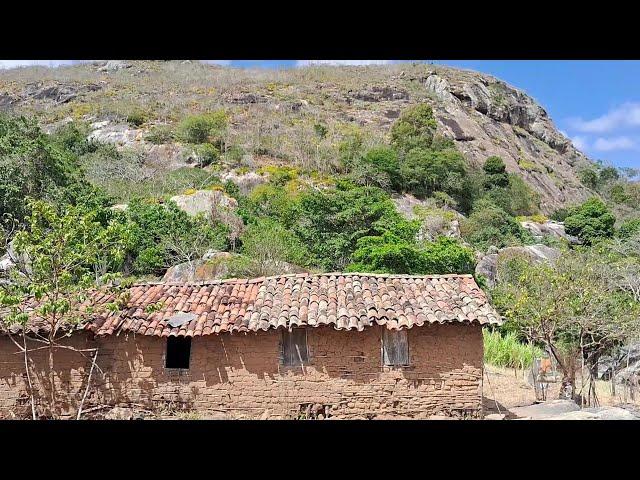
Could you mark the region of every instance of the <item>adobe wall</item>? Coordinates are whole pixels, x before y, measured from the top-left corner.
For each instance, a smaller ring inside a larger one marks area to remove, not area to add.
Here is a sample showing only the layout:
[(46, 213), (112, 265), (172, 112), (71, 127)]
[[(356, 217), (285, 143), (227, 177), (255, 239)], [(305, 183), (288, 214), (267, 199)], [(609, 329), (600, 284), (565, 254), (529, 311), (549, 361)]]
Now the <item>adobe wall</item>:
[[(102, 404), (132, 404), (152, 410), (176, 410), (197, 411), (203, 416), (223, 415), (232, 418), (296, 418), (309, 405), (322, 406), (329, 416), (339, 418), (360, 418), (404, 416), (423, 418), (436, 414), (456, 416), (477, 416), (480, 410), (483, 353), (481, 326), (465, 324), (416, 326), (408, 331), (410, 366), (400, 368), (382, 367), (381, 362), (381, 327), (372, 327), (360, 332), (337, 331), (330, 327), (308, 328), (309, 365), (302, 367), (285, 367), (279, 363), (281, 331), (199, 337), (193, 339), (190, 369), (177, 371), (164, 369), (166, 339), (122, 334), (95, 340), (77, 335), (71, 340), (73, 344), (99, 347), (98, 364), (105, 373), (104, 378), (95, 370), (85, 409)], [(23, 356), (13, 354), (18, 349), (5, 337), (0, 337), (0, 417), (11, 418), (12, 412), (17, 415), (28, 415), (28, 399), (25, 386)], [(56, 386), (62, 408), (72, 414), (84, 392), (90, 362), (76, 352), (60, 351), (55, 358)], [(32, 367), (40, 380), (35, 382), (40, 390), (49, 386), (46, 352), (36, 352)]]

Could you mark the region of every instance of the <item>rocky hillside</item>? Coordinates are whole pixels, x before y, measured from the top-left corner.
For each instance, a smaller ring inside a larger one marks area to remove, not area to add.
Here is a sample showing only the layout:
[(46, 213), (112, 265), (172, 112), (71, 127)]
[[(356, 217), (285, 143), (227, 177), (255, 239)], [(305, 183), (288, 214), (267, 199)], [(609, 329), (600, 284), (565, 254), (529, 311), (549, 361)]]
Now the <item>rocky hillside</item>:
[(52, 69), (37, 67), (0, 71), (0, 110), (37, 115), (48, 130), (73, 119), (89, 123), (93, 138), (114, 143), (121, 149), (138, 149), (152, 168), (169, 170), (194, 164), (193, 151), (168, 138), (149, 141), (149, 135), (164, 125), (173, 125), (189, 114), (223, 108), (230, 114), (229, 144), (238, 146), (234, 167), (249, 171), (268, 164), (290, 164), (328, 173), (337, 168), (336, 159), (340, 142), (350, 135), (359, 134), (365, 143), (376, 144), (387, 137), (391, 125), (408, 106), (421, 102), (432, 104), (442, 134), (454, 140), (469, 162), (478, 166), (490, 155), (500, 155), (510, 171), (517, 173), (540, 194), (542, 212), (549, 213), (561, 206), (585, 200), (591, 193), (577, 180), (576, 173), (589, 160), (558, 132), (545, 110), (526, 94), (489, 75), (434, 65), (415, 64), (357, 67), (312, 67), (279, 71), (233, 69), (187, 61), (149, 62), (134, 61), (126, 62), (111, 61)]

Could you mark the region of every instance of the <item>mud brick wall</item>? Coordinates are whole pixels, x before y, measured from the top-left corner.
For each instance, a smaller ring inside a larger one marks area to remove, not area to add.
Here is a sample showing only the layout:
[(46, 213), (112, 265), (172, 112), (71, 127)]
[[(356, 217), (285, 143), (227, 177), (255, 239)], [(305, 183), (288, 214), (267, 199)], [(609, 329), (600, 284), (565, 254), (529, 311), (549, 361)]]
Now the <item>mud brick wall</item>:
[[(335, 418), (365, 418), (403, 416), (422, 418), (432, 415), (477, 416), (480, 410), (483, 353), (481, 326), (464, 324), (418, 326), (408, 330), (410, 365), (406, 367), (382, 367), (381, 350), (382, 327), (372, 327), (360, 332), (337, 331), (330, 327), (308, 328), (309, 365), (293, 367), (281, 365), (280, 359), (282, 335), (280, 331), (198, 337), (192, 340), (190, 369), (174, 370), (164, 368), (166, 339), (129, 335), (112, 336), (95, 340), (78, 336), (72, 340), (76, 345), (97, 346), (99, 350), (97, 363), (106, 375), (94, 372), (85, 408), (102, 404), (133, 404), (156, 410), (184, 410), (210, 414), (223, 414), (233, 418), (296, 418), (309, 407)], [(17, 349), (7, 338), (0, 338), (0, 417), (9, 418), (28, 405), (25, 383), (23, 356), (13, 354)], [(75, 352), (56, 353), (56, 386), (62, 409), (72, 414), (84, 392), (90, 361)], [(49, 386), (46, 352), (38, 352), (32, 366), (40, 380), (35, 382), (41, 397)]]

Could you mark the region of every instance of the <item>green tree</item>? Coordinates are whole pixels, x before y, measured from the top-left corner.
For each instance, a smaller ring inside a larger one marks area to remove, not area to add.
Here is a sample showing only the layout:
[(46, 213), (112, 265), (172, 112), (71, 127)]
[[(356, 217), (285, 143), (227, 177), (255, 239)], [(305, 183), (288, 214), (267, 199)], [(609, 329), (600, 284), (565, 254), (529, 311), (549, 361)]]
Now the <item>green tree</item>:
[(178, 126), (177, 131), (178, 137), (183, 141), (189, 143), (200, 144), (208, 142), (216, 144), (221, 143), (228, 124), (228, 115), (222, 110), (213, 112), (189, 116), (183, 119)]
[(405, 110), (397, 121), (393, 125), (391, 131), (391, 144), (401, 152), (406, 152), (414, 148), (431, 149), (437, 126), (437, 123), (434, 117), (432, 107), (424, 103), (421, 103)]
[(438, 151), (420, 148), (414, 148), (406, 153), (400, 160), (400, 175), (402, 179), (404, 189), (420, 196), (428, 196), (437, 191), (442, 191), (457, 199), (462, 195), (465, 189), (465, 182), (466, 170), (464, 158), (459, 152), (453, 149)]
[(131, 223), (132, 243), (127, 251), (127, 262), (124, 270), (137, 274), (161, 274), (169, 267), (180, 262), (188, 262), (200, 257), (209, 249), (221, 250), (227, 247), (228, 228), (218, 222), (211, 223), (201, 217), (191, 217), (171, 202), (164, 204), (150, 203), (137, 199), (130, 202), (126, 211), (119, 214), (122, 222)]
[(385, 192), (375, 187), (358, 187), (340, 182), (337, 189), (307, 191), (302, 194), (296, 206), (296, 217), (291, 226), (296, 234), (308, 248), (318, 265), (328, 270), (340, 270), (350, 263), (352, 254), (356, 248), (356, 242), (360, 237), (382, 235), (386, 230), (403, 239), (410, 240), (414, 238), (419, 228), (418, 223), (406, 221), (396, 210), (394, 204)]
[(285, 262), (299, 266), (306, 266), (309, 262), (310, 256), (306, 249), (299, 239), (275, 220), (262, 218), (249, 225), (241, 238), (242, 244), (242, 252), (252, 261), (252, 274), (256, 276), (273, 275), (280, 273), (286, 267)]
[(357, 242), (357, 248), (353, 255), (354, 263), (346, 267), (348, 271), (426, 275), (431, 274), (472, 273), (474, 266), (474, 260), (473, 253), (453, 239), (440, 236), (435, 242), (429, 242), (422, 246), (398, 237), (390, 232), (386, 232), (379, 236), (360, 237)]
[(76, 181), (77, 177), (77, 157), (71, 152), (65, 149), (63, 145), (41, 131), (35, 120), (28, 119), (24, 117), (11, 117), (0, 114), (0, 216), (9, 214), (19, 221), (23, 220), (28, 212), (26, 197), (38, 199), (56, 200), (62, 189)]
[[(14, 243), (17, 254), (27, 258), (21, 271), (13, 270), (11, 282), (3, 283), (0, 292), (0, 304), (6, 309), (0, 319), (7, 326), (21, 325), (22, 342), (12, 339), (24, 355), (26, 374), (30, 385), (29, 356), (31, 351), (46, 348), (48, 352), (48, 410), (45, 414), (56, 417), (60, 412), (60, 407), (56, 402), (55, 375), (55, 354), (61, 350), (73, 350), (84, 356), (87, 351), (60, 342), (69, 330), (85, 321), (92, 311), (79, 308), (86, 298), (88, 288), (111, 282), (124, 258), (124, 254), (131, 241), (131, 233), (127, 225), (112, 221), (105, 226), (98, 221), (96, 212), (73, 206), (66, 206), (59, 210), (52, 204), (38, 200), (30, 200), (27, 205), (30, 213), (26, 220), (26, 228), (16, 234)], [(26, 334), (28, 321), (42, 325), (42, 333), (37, 335), (39, 347), (29, 348)], [(26, 307), (31, 302), (35, 302), (35, 309), (27, 314)], [(36, 411), (31, 388), (32, 410), (35, 419)]]
[(461, 223), (461, 233), (464, 239), (475, 247), (484, 250), (493, 245), (499, 248), (526, 243), (530, 243), (532, 239), (529, 233), (521, 227), (517, 221), (503, 209), (488, 200), (484, 199), (475, 202), (471, 215)]
[(483, 168), (486, 176), (484, 183), (485, 188), (489, 189), (497, 187), (507, 187), (509, 184), (509, 179), (504, 162), (499, 156), (491, 156), (486, 159)]
[[(615, 275), (609, 257), (593, 249), (566, 251), (554, 264), (536, 264), (517, 258), (510, 259), (508, 265), (498, 265), (499, 284), (491, 293), (493, 301), (505, 316), (516, 324), (520, 332), (532, 342), (544, 345), (557, 362), (563, 374), (563, 385), (570, 394), (574, 393), (576, 361), (582, 355), (594, 376), (598, 358), (614, 346), (640, 333), (639, 317), (640, 304), (622, 288)], [(596, 392), (591, 381), (590, 397)]]
[(571, 235), (577, 236), (580, 240), (589, 245), (603, 238), (609, 238), (613, 236), (614, 232), (615, 217), (604, 203), (597, 198), (593, 197), (577, 207), (572, 208), (564, 221), (566, 232)]

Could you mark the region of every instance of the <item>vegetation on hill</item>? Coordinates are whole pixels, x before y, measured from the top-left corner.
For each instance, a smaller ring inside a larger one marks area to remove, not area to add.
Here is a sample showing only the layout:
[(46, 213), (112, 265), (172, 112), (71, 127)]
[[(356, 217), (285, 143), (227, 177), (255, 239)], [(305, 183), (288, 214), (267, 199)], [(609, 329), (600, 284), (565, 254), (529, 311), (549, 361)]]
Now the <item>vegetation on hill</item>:
[[(533, 191), (536, 177), (554, 178), (553, 165), (533, 164), (529, 156), (513, 168), (513, 159), (487, 151), (480, 161), (471, 161), (466, 147), (444, 135), (427, 94), (397, 111), (389, 111), (385, 127), (369, 128), (365, 116), (358, 122), (348, 119), (351, 112), (331, 84), (333, 73), (327, 72), (323, 89), (309, 93), (306, 113), (291, 95), (291, 85), (277, 79), (256, 93), (233, 94), (230, 107), (211, 100), (215, 88), (201, 77), (180, 79), (181, 101), (157, 103), (157, 92), (147, 92), (156, 102), (130, 98), (125, 76), (115, 76), (95, 103), (74, 102), (51, 111), (34, 112), (38, 117), (0, 114), (0, 255), (10, 247), (29, 258), (35, 281), (14, 271), (10, 282), (1, 283), (0, 302), (12, 311), (9, 321), (25, 321), (17, 306), (27, 295), (58, 296), (42, 313), (56, 319), (68, 317), (83, 288), (94, 285), (121, 284), (123, 278), (158, 278), (172, 265), (199, 260), (210, 250), (232, 251), (228, 275), (255, 276), (274, 274), (291, 265), (310, 270), (416, 274), (474, 273), (476, 259), (490, 248), (534, 244), (533, 236), (519, 224), (518, 216), (544, 220), (546, 191)], [(490, 294), (509, 322), (500, 330), (486, 335), (487, 359), (500, 365), (525, 367), (542, 348), (555, 355), (569, 383), (573, 382), (571, 360), (580, 354), (591, 367), (607, 351), (637, 333), (640, 216), (637, 208), (640, 192), (630, 173), (593, 163), (579, 171), (582, 187), (593, 194), (557, 210), (551, 217), (565, 223), (567, 233), (578, 237), (582, 245), (564, 245), (556, 264), (535, 264), (517, 256), (499, 266), (500, 283)], [(143, 128), (147, 151), (97, 140), (86, 115), (121, 120), (133, 128)], [(189, 215), (169, 198), (203, 189), (220, 191), (238, 203), (237, 211)], [(184, 154), (173, 169), (157, 162), (156, 151), (181, 147)], [(261, 123), (246, 129), (249, 103), (261, 111)], [(45, 134), (38, 120), (56, 121), (71, 118)], [(408, 198), (419, 203), (409, 214), (398, 205)], [(539, 141), (531, 140), (543, 158), (552, 158)], [(379, 94), (360, 90), (348, 102)], [(261, 106), (265, 97), (278, 99), (278, 106)], [(365, 110), (381, 115), (375, 101)], [(296, 81), (303, 85), (306, 71), (298, 71)], [(247, 184), (241, 179), (251, 175), (260, 181)], [(61, 275), (65, 282), (54, 282), (53, 275)], [(401, 97), (407, 92), (390, 90)]]

